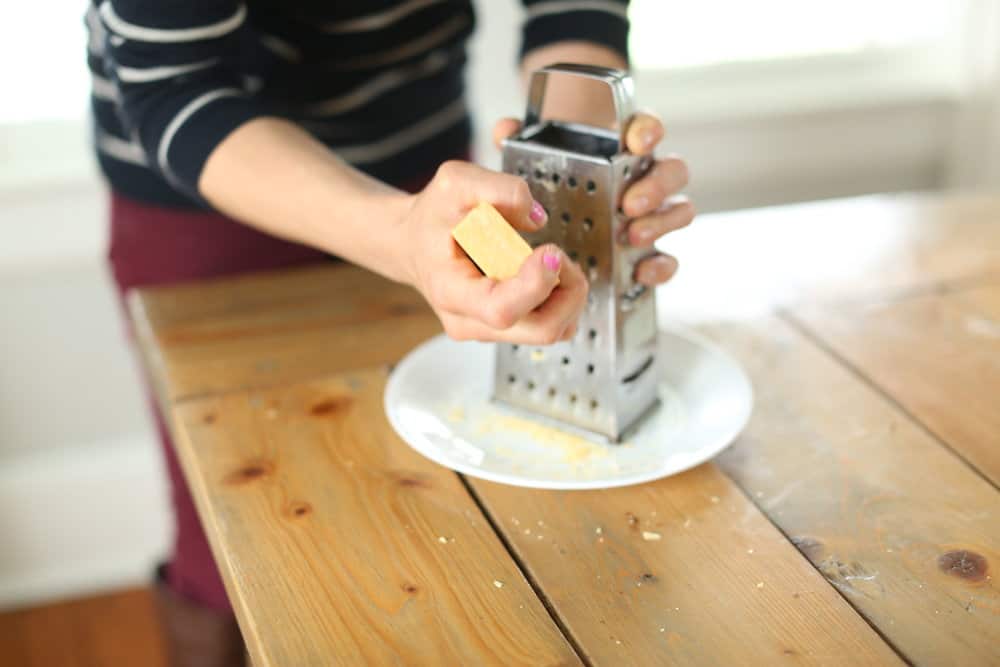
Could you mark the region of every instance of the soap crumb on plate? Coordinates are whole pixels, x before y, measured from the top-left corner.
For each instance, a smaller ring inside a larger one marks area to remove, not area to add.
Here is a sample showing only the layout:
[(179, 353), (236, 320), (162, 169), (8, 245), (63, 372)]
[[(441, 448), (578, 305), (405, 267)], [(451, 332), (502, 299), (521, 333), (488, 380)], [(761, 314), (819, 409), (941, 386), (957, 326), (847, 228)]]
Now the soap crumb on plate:
[(657, 541), (661, 539), (661, 534), (656, 532), (650, 531), (643, 531), (642, 534), (643, 539), (647, 541)]

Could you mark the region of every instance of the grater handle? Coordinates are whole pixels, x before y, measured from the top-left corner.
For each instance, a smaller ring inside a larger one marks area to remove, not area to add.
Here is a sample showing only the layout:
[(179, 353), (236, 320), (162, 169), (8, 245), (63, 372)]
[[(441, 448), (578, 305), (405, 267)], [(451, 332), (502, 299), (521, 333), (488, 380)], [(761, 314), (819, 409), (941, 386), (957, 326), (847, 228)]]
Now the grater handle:
[(628, 121), (635, 112), (634, 85), (631, 76), (625, 71), (598, 66), (566, 63), (561, 63), (548, 66), (533, 72), (530, 85), (528, 104), (525, 117), (525, 127), (539, 126), (549, 75), (553, 74), (582, 77), (602, 82), (608, 85), (612, 95), (615, 111), (619, 146), (618, 152), (625, 151), (625, 133)]

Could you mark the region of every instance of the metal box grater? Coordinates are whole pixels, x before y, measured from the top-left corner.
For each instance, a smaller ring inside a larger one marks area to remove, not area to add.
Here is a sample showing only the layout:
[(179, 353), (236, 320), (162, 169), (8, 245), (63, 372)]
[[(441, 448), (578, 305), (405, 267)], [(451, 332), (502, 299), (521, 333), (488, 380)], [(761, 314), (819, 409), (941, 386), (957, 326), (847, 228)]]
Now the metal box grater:
[[(650, 251), (628, 247), (624, 233), (627, 221), (619, 207), (625, 188), (649, 169), (651, 158), (628, 155), (623, 144), (626, 124), (634, 111), (632, 79), (624, 72), (605, 68), (563, 64), (548, 67), (533, 73), (526, 116), (522, 130), (503, 144), (503, 171), (526, 178), (533, 195), (549, 212), (549, 222), (543, 230), (524, 236), (532, 246), (553, 241), (582, 266), (591, 286), (575, 339), (545, 347), (499, 344), (496, 355), (494, 396), (503, 402), (607, 436), (615, 442), (657, 402), (658, 369), (656, 355), (657, 322), (653, 292), (633, 281), (635, 265)], [(549, 75), (585, 77), (607, 83), (614, 99), (618, 133), (588, 126), (540, 119)]]

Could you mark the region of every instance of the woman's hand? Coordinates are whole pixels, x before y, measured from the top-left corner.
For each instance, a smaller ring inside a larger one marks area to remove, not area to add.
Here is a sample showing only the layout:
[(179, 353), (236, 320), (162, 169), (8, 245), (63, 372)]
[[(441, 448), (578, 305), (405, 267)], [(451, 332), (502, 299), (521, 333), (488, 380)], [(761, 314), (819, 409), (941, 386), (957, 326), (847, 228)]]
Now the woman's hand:
[(491, 203), (519, 231), (536, 231), (547, 222), (545, 211), (532, 197), (524, 179), (491, 171), (466, 162), (451, 161), (442, 165), (425, 189), (413, 197), (400, 222), (400, 261), (406, 272), (408, 281), (417, 288), (435, 311), (449, 336), (459, 340), (499, 341), (544, 345), (571, 338), (586, 300), (588, 285), (581, 269), (554, 244), (537, 247), (514, 277), (501, 282), (484, 277), (451, 236), (452, 229), (467, 212), (483, 201)]
[[(667, 233), (687, 226), (695, 217), (695, 209), (691, 202), (677, 194), (688, 184), (688, 169), (683, 160), (675, 155), (654, 161), (648, 173), (627, 189), (622, 204), (623, 210), (631, 219), (628, 226), (628, 241), (633, 247), (651, 248), (656, 240)], [(631, 119), (626, 132), (626, 149), (634, 155), (651, 155), (666, 133), (659, 119), (647, 113), (638, 113)], [(650, 287), (667, 282), (677, 270), (678, 262), (672, 255), (657, 253), (641, 261), (636, 269), (635, 280)], [(519, 131), (520, 121), (506, 117), (495, 124), (493, 134), (494, 140), (499, 148), (501, 141)]]

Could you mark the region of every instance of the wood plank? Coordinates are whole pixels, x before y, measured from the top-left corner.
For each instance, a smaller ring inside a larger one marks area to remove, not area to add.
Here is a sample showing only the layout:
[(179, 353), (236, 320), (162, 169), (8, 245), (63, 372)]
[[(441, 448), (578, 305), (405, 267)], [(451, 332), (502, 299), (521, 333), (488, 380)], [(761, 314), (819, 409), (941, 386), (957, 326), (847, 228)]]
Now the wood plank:
[(186, 401), (175, 409), (179, 453), (255, 665), (406, 664), (578, 664), (578, 659), (455, 474), (420, 457), (394, 436), (382, 411), (384, 371), (363, 371), (280, 388)]
[[(768, 318), (752, 323), (711, 327), (707, 332), (741, 360), (752, 376), (756, 394), (754, 413), (746, 433), (718, 459), (720, 465), (822, 573), (905, 657), (917, 664), (995, 665), (1000, 638), (1000, 592), (992, 575), (1000, 558), (1000, 494), (877, 392), (790, 326), (776, 319)], [(931, 375), (923, 381), (944, 385)]]
[(806, 326), (901, 404), (911, 414), (977, 468), (996, 485), (1000, 485), (1000, 284), (942, 294), (924, 295), (891, 303), (884, 302), (825, 309), (805, 309), (796, 315)]
[(278, 384), (348, 370), (394, 362), (417, 344), (441, 330), (436, 317), (416, 291), (350, 265), (332, 264), (190, 284), (138, 290), (131, 299), (131, 308), (146, 356), (166, 400), (179, 400), (193, 396)]
[(0, 663), (20, 667), (117, 667), (123, 665), (142, 665), (146, 667), (166, 667), (165, 649), (150, 591), (146, 589), (135, 589), (0, 613)]
[(935, 195), (878, 195), (701, 216), (689, 227), (666, 237), (659, 247), (679, 257), (681, 269), (669, 285), (657, 293), (661, 317), (694, 321), (733, 319), (770, 313), (775, 307), (815, 301), (841, 301), (876, 295), (886, 296), (975, 281), (1000, 282), (1000, 198), (993, 196), (945, 196)]
[(561, 492), (516, 488), (473, 479), (468, 481), (588, 660), (595, 665), (729, 665), (822, 664), (887, 665), (900, 663), (896, 655), (735, 486), (710, 463), (681, 475), (639, 486), (599, 491)]
[[(837, 300), (868, 294), (897, 294), (937, 285), (974, 280), (1000, 280), (1000, 199), (984, 197), (930, 198), (909, 195), (868, 197), (702, 216), (695, 225), (667, 238), (663, 248), (680, 256), (684, 268), (666, 289), (658, 291), (661, 317), (672, 319), (736, 318), (806, 299)], [(438, 322), (417, 292), (349, 265), (330, 264), (191, 284), (138, 290), (131, 306), (151, 365), (168, 400), (294, 381), (395, 361), (421, 341), (441, 331)]]

